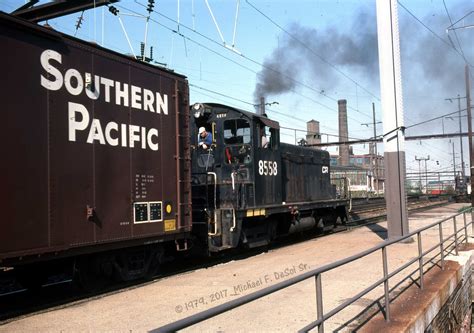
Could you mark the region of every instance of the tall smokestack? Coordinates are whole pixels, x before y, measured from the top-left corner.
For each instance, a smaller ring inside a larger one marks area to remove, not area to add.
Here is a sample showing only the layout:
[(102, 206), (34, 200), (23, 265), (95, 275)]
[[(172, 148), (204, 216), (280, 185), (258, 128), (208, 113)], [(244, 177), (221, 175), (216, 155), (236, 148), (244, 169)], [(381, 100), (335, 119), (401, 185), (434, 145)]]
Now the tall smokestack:
[[(306, 140), (309, 145), (313, 144), (317, 144), (321, 143), (320, 126), (319, 122), (315, 120), (312, 120), (307, 122), (307, 131)], [(312, 147), (318, 149), (320, 149), (317, 147)]]
[[(343, 100), (338, 100), (338, 106), (339, 128), (339, 142), (348, 141), (348, 135), (347, 112), (347, 102), (344, 98)], [(338, 165), (347, 166), (349, 165), (349, 144), (339, 145), (339, 152)]]

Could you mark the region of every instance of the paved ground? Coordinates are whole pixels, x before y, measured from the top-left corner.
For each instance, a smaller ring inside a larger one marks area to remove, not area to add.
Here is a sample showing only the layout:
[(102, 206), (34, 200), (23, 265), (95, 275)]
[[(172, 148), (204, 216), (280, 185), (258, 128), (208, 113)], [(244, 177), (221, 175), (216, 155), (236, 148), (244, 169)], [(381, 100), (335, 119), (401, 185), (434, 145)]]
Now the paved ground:
[[(66, 308), (32, 316), (0, 326), (0, 332), (113, 332), (144, 332), (249, 293), (305, 271), (363, 251), (380, 243), (385, 235), (386, 221), (376, 225), (336, 234), (281, 248), (248, 258), (159, 280), (142, 287), (70, 306)], [(296, 331), (315, 319), (316, 313), (314, 279), (309, 279), (291, 287), (190, 328), (189, 331), (208, 332), (279, 332)], [(322, 276), (325, 313), (374, 282), (382, 276), (381, 252), (342, 268), (326, 273)], [(374, 299), (382, 293), (381, 289), (357, 301), (354, 305), (330, 320), (325, 327), (326, 331), (349, 330), (343, 325), (366, 307)], [(451, 204), (447, 206), (415, 214), (410, 216), (410, 230), (414, 230), (455, 213), (466, 204)], [(389, 248), (389, 269), (394, 269), (417, 254), (417, 243), (397, 244)], [(423, 249), (427, 249), (439, 239), (437, 228), (423, 233)], [(454, 226), (450, 223), (442, 229), (445, 236), (451, 233)], [(459, 229), (464, 223), (461, 218), (458, 222)]]

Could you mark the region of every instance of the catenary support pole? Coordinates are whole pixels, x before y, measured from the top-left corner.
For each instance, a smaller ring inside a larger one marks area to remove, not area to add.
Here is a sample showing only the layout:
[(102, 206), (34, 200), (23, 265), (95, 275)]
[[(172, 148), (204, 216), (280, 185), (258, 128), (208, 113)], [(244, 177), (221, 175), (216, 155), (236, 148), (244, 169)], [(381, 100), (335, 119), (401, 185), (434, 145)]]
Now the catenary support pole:
[(375, 141), (377, 137), (376, 129), (375, 110), (375, 103), (372, 103), (373, 119), (374, 140), (373, 145), (374, 145), (375, 163), (373, 176), (375, 180), (375, 190), (377, 195), (379, 194), (378, 177), (378, 157), (377, 146), (377, 142)]
[[(460, 134), (459, 140), (460, 138), (460, 146), (461, 160), (461, 164), (462, 170), (461, 168), (463, 184), (465, 181), (465, 168), (464, 164), (463, 147), (463, 138)], [(458, 117), (459, 121), (459, 133), (462, 134), (462, 124), (461, 105), (461, 98), (458, 93), (457, 99), (458, 101), (458, 109), (459, 113)]]
[(404, 143), (405, 139), (404, 127), (400, 56), (400, 48), (398, 24), (397, 0), (376, 0), (377, 12), (377, 24), (381, 95), (381, 101), (383, 117), (384, 145), (384, 160), (386, 171), (386, 186), (385, 195), (387, 206), (388, 236), (389, 240), (409, 233), (406, 201), (405, 180), (405, 172), (406, 172)]
[[(471, 206), (474, 207), (474, 196), (472, 193), (474, 186), (473, 168), (474, 166), (473, 145), (472, 138), (472, 116), (471, 112), (470, 91), (470, 78), (469, 67), (467, 63), (465, 66), (465, 73), (466, 95), (466, 101), (468, 120), (468, 131), (469, 151), (470, 161), (471, 195)], [(471, 216), (474, 217), (474, 216), (471, 212)]]
[(453, 170), (454, 180), (456, 177), (456, 162), (455, 155), (454, 142), (452, 142), (452, 146), (453, 162)]

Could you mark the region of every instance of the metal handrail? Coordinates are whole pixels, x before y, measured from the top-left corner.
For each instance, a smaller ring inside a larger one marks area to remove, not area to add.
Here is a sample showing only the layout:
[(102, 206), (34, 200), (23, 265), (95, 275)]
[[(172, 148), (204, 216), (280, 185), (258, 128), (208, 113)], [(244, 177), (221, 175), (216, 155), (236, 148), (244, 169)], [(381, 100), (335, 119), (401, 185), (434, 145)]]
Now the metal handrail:
[[(324, 322), (351, 304), (383, 283), (384, 284), (385, 316), (386, 322), (390, 321), (389, 279), (393, 277), (411, 265), (418, 261), (419, 265), (417, 269), (420, 273), (420, 288), (423, 289), (423, 274), (431, 268), (423, 270), (426, 263), (422, 260), (426, 255), (434, 251), (439, 246), (440, 252), (428, 260), (428, 263), (440, 255), (441, 267), (444, 267), (445, 252), (450, 253), (454, 250), (457, 256), (459, 241), (458, 234), (464, 230), (464, 237), (460, 237), (462, 241), (468, 242), (467, 229), (470, 224), (474, 234), (474, 224), (472, 220), (468, 225), (466, 219), (466, 214), (474, 209), (471, 207), (460, 212), (409, 233), (407, 235), (384, 241), (378, 245), (354, 255), (319, 267), (283, 281), (241, 297), (161, 327), (150, 332), (173, 332), (193, 325), (278, 291), (313, 277), (315, 278), (316, 288), (317, 319), (299, 331), (303, 333), (318, 326), (318, 332), (324, 332)], [(325, 314), (322, 306), (322, 274), (367, 256), (380, 250), (382, 251), (383, 271), (384, 276), (365, 289)], [(407, 263), (389, 273), (387, 265), (387, 247), (405, 240), (410, 239), (416, 235), (418, 245), (418, 256), (412, 259)], [(422, 253), (421, 233), (438, 225), (440, 241), (434, 246)], [(444, 239), (442, 224), (452, 219), (455, 232)], [(464, 227), (458, 231), (456, 217), (463, 214)], [(445, 247), (444, 243), (452, 238), (455, 239)], [(454, 248), (450, 249), (454, 243)]]

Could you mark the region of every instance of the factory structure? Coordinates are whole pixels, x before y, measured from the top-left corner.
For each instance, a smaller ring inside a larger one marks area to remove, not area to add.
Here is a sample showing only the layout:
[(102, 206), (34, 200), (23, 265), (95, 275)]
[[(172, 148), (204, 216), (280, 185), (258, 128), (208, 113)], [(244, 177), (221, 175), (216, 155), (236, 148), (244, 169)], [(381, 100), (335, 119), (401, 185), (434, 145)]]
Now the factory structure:
[[(384, 191), (385, 172), (383, 156), (378, 154), (375, 147), (376, 143), (369, 143), (369, 154), (353, 155), (352, 147), (346, 143), (338, 146), (338, 154), (331, 154), (330, 161), (333, 178), (347, 177), (350, 181), (351, 192), (354, 193), (360, 192), (362, 196), (366, 192), (383, 195)], [(338, 112), (339, 142), (345, 142), (349, 141), (347, 116), (347, 101), (343, 99), (338, 101)], [(318, 121), (314, 120), (307, 121), (307, 127), (306, 144), (311, 145), (321, 143), (320, 125)]]

